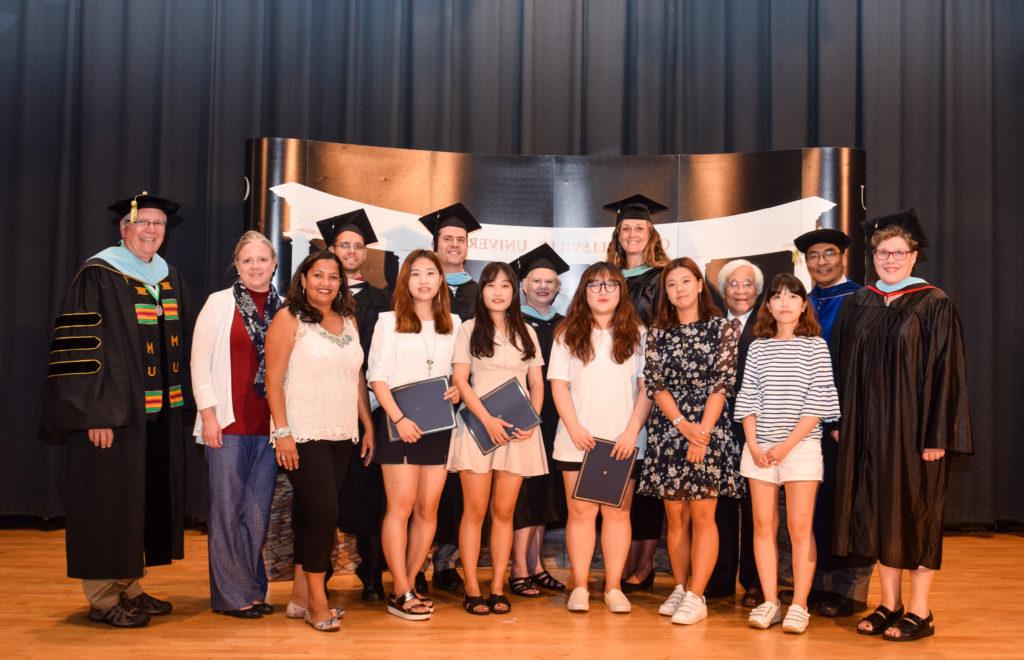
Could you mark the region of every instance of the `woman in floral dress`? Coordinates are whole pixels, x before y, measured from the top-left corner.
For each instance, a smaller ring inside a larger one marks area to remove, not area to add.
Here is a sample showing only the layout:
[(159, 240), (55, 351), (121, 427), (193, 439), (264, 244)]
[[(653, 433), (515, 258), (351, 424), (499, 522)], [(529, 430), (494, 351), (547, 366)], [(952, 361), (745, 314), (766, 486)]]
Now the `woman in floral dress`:
[[(718, 497), (740, 498), (745, 487), (739, 473), (740, 446), (730, 429), (727, 401), (734, 387), (737, 353), (738, 327), (721, 316), (696, 264), (689, 257), (673, 260), (663, 271), (655, 321), (648, 338), (644, 376), (648, 392), (656, 404), (648, 425), (649, 441), (637, 492), (663, 499), (668, 522), (668, 550), (676, 587), (658, 611), (672, 618), (673, 623), (693, 624), (707, 617), (707, 609), (703, 594), (718, 556), (718, 534), (714, 516)], [(692, 548), (689, 531), (691, 521), (693, 529)], [(687, 590), (687, 574), (692, 576)]]

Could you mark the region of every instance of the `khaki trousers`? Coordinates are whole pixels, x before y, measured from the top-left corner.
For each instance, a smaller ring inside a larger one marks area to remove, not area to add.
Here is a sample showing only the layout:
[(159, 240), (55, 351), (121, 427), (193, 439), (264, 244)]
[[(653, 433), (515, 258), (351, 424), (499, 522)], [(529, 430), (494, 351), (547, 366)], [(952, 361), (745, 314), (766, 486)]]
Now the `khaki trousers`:
[(143, 589), (140, 584), (138, 579), (122, 579), (120, 580), (82, 580), (83, 589), (86, 597), (93, 608), (105, 612), (117, 604), (121, 593), (125, 593), (128, 598), (134, 598), (143, 593)]

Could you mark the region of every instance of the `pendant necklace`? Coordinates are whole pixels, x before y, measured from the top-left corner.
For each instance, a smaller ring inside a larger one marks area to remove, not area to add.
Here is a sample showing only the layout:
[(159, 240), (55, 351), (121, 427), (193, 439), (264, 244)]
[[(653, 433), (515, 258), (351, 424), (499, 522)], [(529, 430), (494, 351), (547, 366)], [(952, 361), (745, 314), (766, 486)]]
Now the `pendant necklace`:
[(428, 371), (428, 379), (432, 374), (432, 369), (434, 362), (433, 358), (436, 351), (436, 346), (437, 334), (435, 329), (433, 332), (433, 342), (429, 351), (427, 349), (427, 342), (423, 335), (424, 331), (421, 331), (420, 336), (424, 346), (424, 349), (427, 355), (426, 359), (426, 363)]
[(157, 317), (163, 316), (163, 307), (160, 301), (160, 293), (159, 285), (152, 287), (149, 285), (144, 283), (145, 288), (155, 302), (155, 313)]

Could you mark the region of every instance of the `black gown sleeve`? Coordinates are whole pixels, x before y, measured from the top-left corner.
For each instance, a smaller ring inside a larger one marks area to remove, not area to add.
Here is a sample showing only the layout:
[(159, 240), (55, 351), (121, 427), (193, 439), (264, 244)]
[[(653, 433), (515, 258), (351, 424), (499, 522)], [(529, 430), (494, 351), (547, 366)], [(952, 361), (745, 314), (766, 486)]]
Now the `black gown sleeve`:
[(923, 353), (920, 357), (919, 421), (921, 449), (940, 449), (961, 454), (973, 454), (973, 439), (966, 380), (965, 352), (960, 321), (951, 300), (946, 295), (936, 292), (935, 299), (922, 314), (922, 328), (925, 332)]
[(51, 437), (56, 433), (61, 434), (95, 428), (119, 428), (129, 424), (132, 416), (133, 382), (128, 357), (136, 350), (125, 327), (125, 319), (117, 299), (116, 284), (103, 268), (86, 266), (76, 276), (64, 298), (53, 331), (40, 416), (41, 435)]

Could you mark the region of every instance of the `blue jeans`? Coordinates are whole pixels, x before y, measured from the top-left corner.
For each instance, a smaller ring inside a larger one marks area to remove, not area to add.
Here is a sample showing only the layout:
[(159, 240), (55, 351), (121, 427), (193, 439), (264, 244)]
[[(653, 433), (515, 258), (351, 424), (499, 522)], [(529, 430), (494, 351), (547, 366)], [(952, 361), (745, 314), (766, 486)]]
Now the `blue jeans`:
[(262, 555), (262, 549), (268, 529), (271, 504), (277, 469), (274, 449), (270, 446), (268, 436), (240, 435), (223, 435), (221, 448), (204, 448), (208, 465), (210, 504), (208, 549), (212, 610), (236, 610), (265, 599), (268, 582)]

